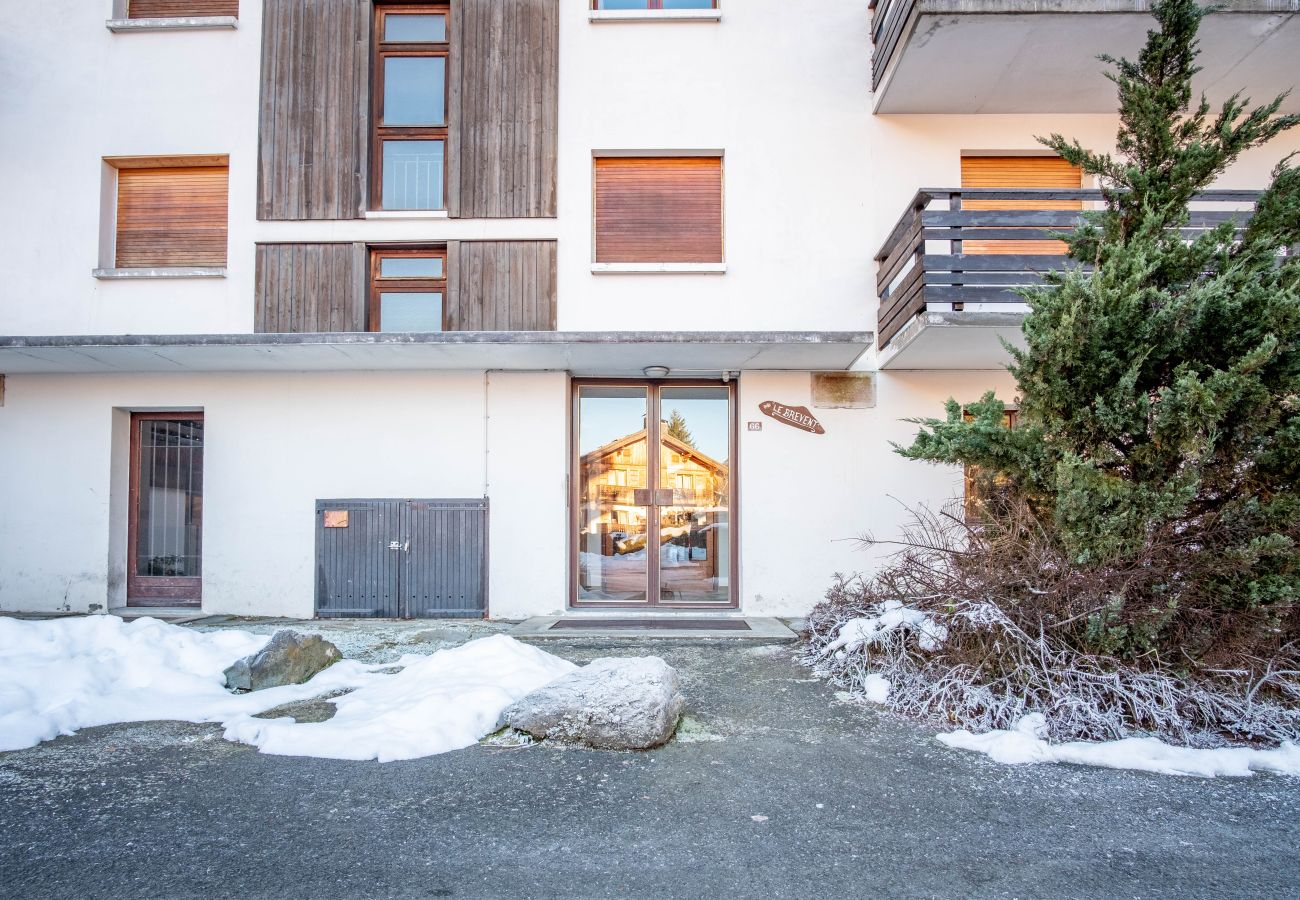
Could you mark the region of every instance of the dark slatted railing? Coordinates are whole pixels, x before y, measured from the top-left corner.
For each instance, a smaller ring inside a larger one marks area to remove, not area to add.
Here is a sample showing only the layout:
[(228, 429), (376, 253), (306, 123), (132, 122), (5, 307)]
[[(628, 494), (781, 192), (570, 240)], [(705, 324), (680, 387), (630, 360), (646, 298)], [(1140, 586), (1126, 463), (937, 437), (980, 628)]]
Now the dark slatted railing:
[(873, 91), (878, 90), (880, 83), (893, 55), (900, 47), (905, 27), (915, 5), (915, 0), (873, 0), (871, 6), (874, 10), (872, 25), (873, 47), (872, 66), (873, 70), (872, 87)]
[[(1054, 249), (1061, 247), (1054, 240), (1081, 222), (1082, 209), (1043, 209), (1054, 204), (1099, 208), (1102, 194), (1095, 190), (1041, 189), (1012, 190), (983, 188), (975, 189), (921, 189), (877, 253), (879, 310), (877, 333), (881, 348), (887, 345), (903, 326), (933, 303), (945, 310), (962, 309), (966, 303), (991, 304), (1024, 304), (1016, 289), (1042, 283), (1042, 272), (1064, 269), (1072, 261)], [(1244, 225), (1249, 219), (1259, 191), (1219, 190), (1197, 195), (1184, 237), (1192, 238), (1231, 219)], [(1009, 205), (1008, 200), (1039, 208), (987, 209), (991, 205)], [(1035, 248), (1031, 243), (1028, 254), (1024, 242), (1046, 242)], [(963, 201), (986, 208), (963, 208)]]

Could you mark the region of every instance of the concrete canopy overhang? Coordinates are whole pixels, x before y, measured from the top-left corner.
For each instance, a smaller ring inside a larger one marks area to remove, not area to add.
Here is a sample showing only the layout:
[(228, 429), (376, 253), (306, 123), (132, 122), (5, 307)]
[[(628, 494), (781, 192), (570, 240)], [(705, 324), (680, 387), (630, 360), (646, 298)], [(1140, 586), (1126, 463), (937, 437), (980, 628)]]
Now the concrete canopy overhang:
[[(1115, 112), (1115, 86), (1103, 76), (1104, 65), (1096, 58), (1101, 53), (1135, 58), (1153, 24), (1147, 0), (913, 0), (901, 35), (886, 59), (880, 59), (874, 103), (876, 113), (961, 114), (1028, 113), (1078, 114)], [(1300, 0), (1225, 0), (1222, 9), (1207, 16), (1200, 33), (1201, 70), (1193, 85), (1217, 105), (1238, 91), (1260, 103), (1300, 84)], [(1286, 99), (1281, 112), (1300, 112), (1300, 90)]]
[(460, 332), (403, 334), (373, 333), (67, 336), (0, 337), (0, 374), (242, 372), (384, 370), (446, 370), (564, 371), (579, 375), (640, 376), (647, 366), (668, 366), (671, 374), (696, 375), (750, 370), (847, 370), (874, 343), (871, 332)]
[(887, 370), (1002, 370), (1012, 361), (1003, 341), (1019, 347), (1025, 346), (1021, 325), (1028, 307), (1020, 309), (993, 312), (965, 311), (922, 312), (901, 329), (879, 353), (879, 368)]

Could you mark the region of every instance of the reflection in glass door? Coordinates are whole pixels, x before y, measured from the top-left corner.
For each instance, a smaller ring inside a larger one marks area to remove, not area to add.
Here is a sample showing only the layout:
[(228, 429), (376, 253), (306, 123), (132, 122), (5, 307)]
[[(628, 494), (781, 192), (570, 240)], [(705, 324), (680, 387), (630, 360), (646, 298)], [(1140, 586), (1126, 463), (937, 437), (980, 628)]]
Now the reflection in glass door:
[(623, 383), (612, 384), (578, 383), (575, 400), (575, 492), (576, 604), (586, 606), (659, 606), (692, 607), (733, 605), (733, 537), (730, 525), (733, 443), (731, 386), (719, 384)]
[(666, 604), (729, 604), (731, 553), (729, 533), (730, 487), (730, 441), (729, 388), (725, 386), (664, 387), (660, 390), (659, 483), (667, 504), (659, 507), (660, 531), (660, 599)]

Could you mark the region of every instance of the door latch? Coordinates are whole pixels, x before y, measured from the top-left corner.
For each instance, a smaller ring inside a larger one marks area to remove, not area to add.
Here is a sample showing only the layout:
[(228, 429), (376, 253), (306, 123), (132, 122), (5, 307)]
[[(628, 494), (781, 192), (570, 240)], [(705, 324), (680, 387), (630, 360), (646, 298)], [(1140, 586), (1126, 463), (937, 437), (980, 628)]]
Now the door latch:
[(399, 541), (390, 541), (388, 545), (389, 550), (399, 551), (403, 549), (403, 544)]

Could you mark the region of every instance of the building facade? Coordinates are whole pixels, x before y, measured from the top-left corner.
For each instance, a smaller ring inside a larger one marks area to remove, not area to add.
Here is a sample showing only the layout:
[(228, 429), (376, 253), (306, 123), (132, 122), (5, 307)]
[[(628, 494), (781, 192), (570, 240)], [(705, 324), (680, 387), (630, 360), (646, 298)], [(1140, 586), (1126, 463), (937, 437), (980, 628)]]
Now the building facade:
[[(1014, 397), (1001, 340), (1015, 341), (1025, 308), (1009, 290), (1062, 263), (1054, 234), (1097, 200), (1095, 187), (1034, 140), (1057, 131), (1100, 151), (1112, 148), (1118, 119), (1096, 53), (1133, 53), (1150, 21), (1140, 0), (822, 0), (804, 5), (768, 0), (50, 0), (40, 11), (1, 10), (6, 91), (0, 110), (0, 155), (8, 171), (0, 319), (0, 610), (97, 611), (145, 605), (251, 615), (527, 617), (609, 608), (803, 615), (838, 573), (872, 573), (882, 557), (855, 538), (895, 533), (912, 505), (961, 499), (963, 472), (905, 461), (892, 452), (949, 398)], [(1240, 89), (1260, 100), (1300, 82), (1300, 10), (1292, 0), (1238, 0), (1206, 22), (1203, 86), (1213, 101)], [(1300, 143), (1291, 135), (1226, 172), (1190, 228), (1245, 215), (1276, 161)]]

